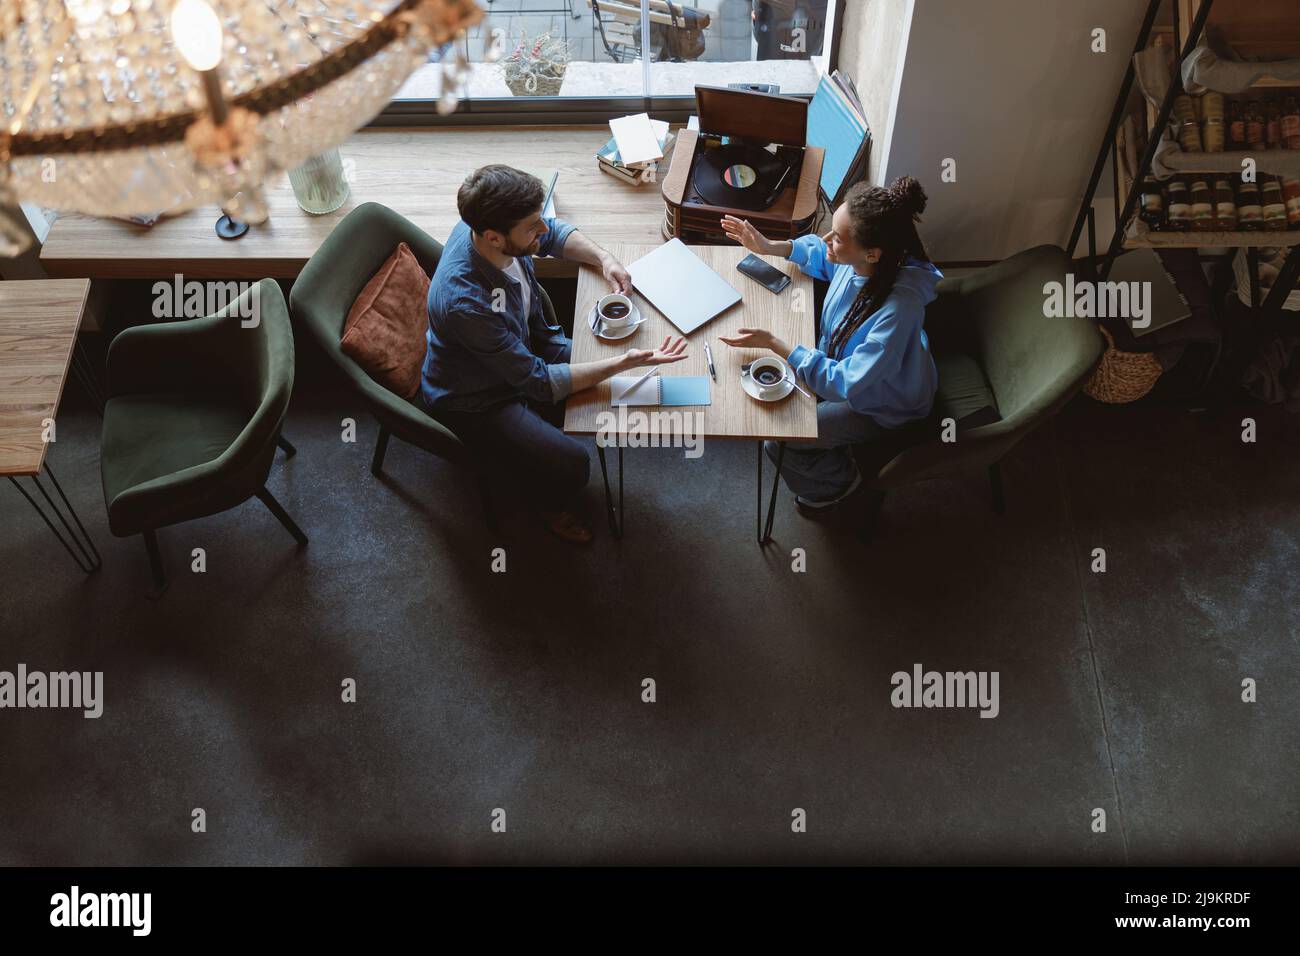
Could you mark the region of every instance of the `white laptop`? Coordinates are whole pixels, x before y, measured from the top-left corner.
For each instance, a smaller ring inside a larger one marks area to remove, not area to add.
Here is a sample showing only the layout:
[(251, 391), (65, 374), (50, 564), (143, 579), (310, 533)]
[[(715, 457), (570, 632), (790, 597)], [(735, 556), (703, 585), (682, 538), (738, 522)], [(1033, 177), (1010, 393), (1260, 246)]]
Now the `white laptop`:
[(678, 239), (674, 238), (628, 266), (634, 288), (662, 313), (685, 335), (690, 333), (741, 300), (741, 294)]

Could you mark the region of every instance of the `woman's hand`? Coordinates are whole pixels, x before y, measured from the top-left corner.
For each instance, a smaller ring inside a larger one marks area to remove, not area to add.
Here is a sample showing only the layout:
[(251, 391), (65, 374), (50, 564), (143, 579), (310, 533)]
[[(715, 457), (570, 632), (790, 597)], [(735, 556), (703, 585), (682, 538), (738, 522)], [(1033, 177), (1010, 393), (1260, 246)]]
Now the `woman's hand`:
[(670, 335), (664, 341), (659, 348), (654, 350), (640, 349), (629, 349), (624, 356), (625, 368), (634, 368), (640, 366), (667, 364), (683, 360), (688, 357), (687, 342), (684, 337), (680, 337), (675, 340)]
[(728, 237), (755, 254), (778, 256), (782, 254), (783, 248), (788, 243), (773, 241), (762, 235), (749, 221), (725, 214), (721, 221), (721, 227)]
[(721, 336), (719, 340), (733, 347), (769, 349), (784, 359), (789, 355), (792, 350), (786, 343), (766, 329), (740, 328), (734, 336)]

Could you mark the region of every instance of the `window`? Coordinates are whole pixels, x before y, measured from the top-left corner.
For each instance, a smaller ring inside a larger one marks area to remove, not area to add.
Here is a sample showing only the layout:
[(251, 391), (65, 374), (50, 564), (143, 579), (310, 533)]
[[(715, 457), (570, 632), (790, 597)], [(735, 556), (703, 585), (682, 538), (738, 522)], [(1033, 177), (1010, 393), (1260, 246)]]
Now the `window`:
[[(482, 120), (543, 122), (584, 116), (592, 120), (640, 109), (693, 111), (694, 86), (742, 83), (774, 84), (781, 93), (811, 95), (833, 56), (835, 17), (840, 0), (572, 0), (478, 0), (487, 13), (461, 43), (472, 68), (458, 90), (460, 103), (453, 116), (439, 118), (436, 106), (443, 92), (444, 65), (455, 58), (451, 45), (435, 52), (407, 81), (380, 122), (465, 122), (476, 116)], [(648, 23), (649, 44), (642, 44), (642, 28)], [(650, 63), (642, 61), (643, 46), (648, 46)]]

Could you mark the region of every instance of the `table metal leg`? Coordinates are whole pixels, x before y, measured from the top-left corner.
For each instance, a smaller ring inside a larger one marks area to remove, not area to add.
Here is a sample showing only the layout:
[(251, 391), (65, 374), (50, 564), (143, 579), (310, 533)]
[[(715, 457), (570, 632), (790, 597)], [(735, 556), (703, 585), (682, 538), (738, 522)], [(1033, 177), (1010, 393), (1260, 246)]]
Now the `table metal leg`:
[(783, 461), (785, 446), (785, 442), (778, 442), (778, 447), (776, 465), (765, 524), (763, 517), (763, 460), (765, 453), (763, 441), (758, 441), (757, 486), (757, 541), (760, 546), (766, 546), (770, 541), (774, 520), (776, 500), (779, 491), (780, 473)]
[(621, 539), (623, 534), (624, 502), (623, 487), (623, 446), (618, 444), (618, 501), (616, 507), (612, 499), (604, 447), (598, 440), (596, 444), (603, 479), (608, 520), (610, 531), (614, 538)]
[[(38, 474), (30, 476), (33, 484), (66, 532), (66, 539), (37, 499), (22, 486), (15, 477), (10, 477), (11, 482), (33, 507), (83, 572), (91, 573), (100, 569), (102, 560), (90, 537), (47, 462), (43, 467), (63, 504), (63, 511), (59, 508), (42, 483)], [(75, 532), (67, 516), (71, 518), (76, 527)]]

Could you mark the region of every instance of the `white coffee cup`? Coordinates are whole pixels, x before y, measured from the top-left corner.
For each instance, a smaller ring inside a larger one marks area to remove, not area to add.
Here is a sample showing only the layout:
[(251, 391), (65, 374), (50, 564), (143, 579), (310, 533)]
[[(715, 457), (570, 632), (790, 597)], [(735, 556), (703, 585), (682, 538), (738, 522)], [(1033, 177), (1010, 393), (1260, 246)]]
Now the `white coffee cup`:
[[(596, 306), (597, 316), (607, 330), (622, 330), (640, 321), (639, 311), (636, 306), (628, 296), (618, 293), (612, 293), (601, 297)], [(625, 311), (622, 316), (610, 316), (607, 312), (612, 306), (614, 311), (621, 311), (618, 307), (622, 306)]]
[(749, 368), (749, 375), (758, 393), (763, 397), (770, 397), (780, 391), (784, 380), (788, 374), (786, 363), (777, 357), (766, 356), (753, 361)]

